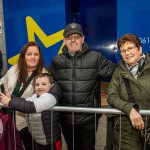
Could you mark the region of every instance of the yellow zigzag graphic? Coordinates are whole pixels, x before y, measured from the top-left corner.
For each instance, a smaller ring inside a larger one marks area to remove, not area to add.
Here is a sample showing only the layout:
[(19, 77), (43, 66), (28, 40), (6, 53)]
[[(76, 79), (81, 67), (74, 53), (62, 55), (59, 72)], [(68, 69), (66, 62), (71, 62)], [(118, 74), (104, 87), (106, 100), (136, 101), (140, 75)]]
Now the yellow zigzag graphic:
[[(27, 16), (26, 19), (27, 32), (28, 36), (28, 41), (35, 41), (35, 35), (34, 35), (35, 33), (44, 45), (47, 48), (57, 43), (63, 39), (63, 31), (65, 30), (61, 30), (55, 33), (48, 36), (43, 32), (43, 31), (37, 24), (30, 16)], [(8, 63), (12, 65), (16, 64), (18, 61), (18, 59), (20, 55), (20, 53), (8, 59)], [(60, 48), (58, 53), (61, 53), (62, 52), (62, 48), (64, 44), (62, 44)]]

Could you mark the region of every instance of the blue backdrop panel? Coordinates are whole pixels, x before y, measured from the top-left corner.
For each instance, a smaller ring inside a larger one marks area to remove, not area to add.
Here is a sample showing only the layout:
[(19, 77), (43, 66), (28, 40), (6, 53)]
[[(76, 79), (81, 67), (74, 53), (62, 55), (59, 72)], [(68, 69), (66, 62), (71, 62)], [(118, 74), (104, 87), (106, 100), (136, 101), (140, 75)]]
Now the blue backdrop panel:
[[(145, 52), (150, 52), (150, 1), (148, 0), (118, 0), (117, 3), (117, 39), (122, 35), (128, 33), (133, 33), (138, 35), (141, 41), (144, 53)], [(121, 57), (120, 56), (118, 52), (117, 54), (117, 60), (119, 61)]]
[(114, 62), (116, 62), (116, 53), (114, 49), (114, 45), (116, 41), (117, 25), (117, 14), (116, 16), (117, 5), (116, 0), (93, 0), (95, 1), (87, 0), (80, 0), (80, 14), (78, 17), (79, 22), (83, 25), (84, 33), (85, 33), (86, 41), (89, 45), (92, 50), (101, 51), (99, 52), (103, 53), (106, 57)]
[[(26, 23), (26, 17), (29, 16), (35, 21), (38, 26), (39, 26), (46, 36), (48, 36), (63, 29), (66, 23), (65, 22), (65, 0), (24, 0), (26, 1), (20, 0), (12, 0), (14, 1), (8, 0), (4, 0), (3, 3), (4, 18), (5, 30), (6, 43), (7, 59), (11, 58), (19, 53), (22, 47), (28, 40), (27, 30)], [(50, 63), (53, 56), (57, 54), (59, 50), (62, 43), (62, 41), (59, 42), (51, 46), (46, 48), (41, 41), (38, 36), (35, 35), (35, 40), (39, 43), (42, 48), (44, 57), (45, 59), (46, 65)]]
[[(78, 22), (82, 25), (87, 42), (92, 50), (100, 51), (102, 53), (109, 59), (114, 62), (118, 62), (121, 58), (118, 52), (116, 52), (115, 45), (119, 37), (124, 34), (129, 33), (134, 33), (138, 35), (143, 45), (143, 51), (150, 52), (150, 4), (149, 0), (106, 0), (55, 0), (25, 0), (27, 1), (15, 0), (12, 1), (8, 0), (4, 0), (3, 5), (5, 29), (6, 45), (7, 55), (8, 59), (11, 58), (19, 53), (22, 47), (28, 40), (28, 36), (26, 24), (26, 17), (29, 16), (33, 19), (46, 35), (48, 36), (64, 29), (65, 24), (73, 21)], [(62, 44), (62, 40), (46, 48), (37, 35), (35, 33), (35, 40), (41, 45), (45, 59), (46, 65), (50, 63), (53, 56), (57, 54)]]

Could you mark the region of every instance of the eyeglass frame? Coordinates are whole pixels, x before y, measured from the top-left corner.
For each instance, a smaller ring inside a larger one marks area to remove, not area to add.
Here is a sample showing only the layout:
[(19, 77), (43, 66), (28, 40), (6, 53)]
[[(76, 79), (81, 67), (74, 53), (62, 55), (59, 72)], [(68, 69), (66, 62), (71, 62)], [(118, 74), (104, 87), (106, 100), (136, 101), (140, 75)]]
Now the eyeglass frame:
[(72, 40), (73, 37), (74, 40), (78, 40), (82, 38), (83, 36), (84, 35), (76, 34), (78, 35), (73, 35), (75, 36), (71, 35), (64, 38), (67, 40)]
[(124, 49), (121, 50), (120, 48), (120, 53), (123, 54), (127, 53), (125, 52), (129, 52), (129, 53), (133, 51), (137, 46), (131, 46), (133, 47), (128, 47), (126, 50)]

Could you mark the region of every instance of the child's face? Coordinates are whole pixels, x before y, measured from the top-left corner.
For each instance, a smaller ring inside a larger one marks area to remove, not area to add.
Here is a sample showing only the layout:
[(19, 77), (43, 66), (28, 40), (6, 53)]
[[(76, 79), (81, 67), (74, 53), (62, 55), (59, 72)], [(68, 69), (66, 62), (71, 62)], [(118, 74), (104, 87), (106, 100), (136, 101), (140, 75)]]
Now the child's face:
[(50, 83), (48, 78), (46, 77), (39, 77), (41, 78), (37, 78), (35, 82), (35, 93), (40, 96), (41, 95), (44, 93), (48, 93), (50, 89), (52, 86), (52, 84)]

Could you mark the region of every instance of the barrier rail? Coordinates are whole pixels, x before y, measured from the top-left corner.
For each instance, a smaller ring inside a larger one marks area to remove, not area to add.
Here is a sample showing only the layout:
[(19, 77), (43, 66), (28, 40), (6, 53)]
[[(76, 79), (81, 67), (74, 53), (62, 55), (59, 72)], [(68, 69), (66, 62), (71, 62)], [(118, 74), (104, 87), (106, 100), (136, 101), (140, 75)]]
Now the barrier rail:
[[(119, 110), (112, 108), (92, 108), (88, 107), (90, 108), (78, 107), (68, 107), (60, 106), (56, 106), (51, 109), (54, 111), (60, 111), (67, 112), (65, 111), (70, 112), (76, 112), (91, 113), (95, 113), (110, 114), (125, 114)], [(141, 110), (138, 112), (142, 115), (150, 115), (150, 110)], [(0, 101), (0, 107), (4, 107), (4, 106)]]
[[(96, 113), (107, 114), (117, 114), (121, 116), (121, 114), (125, 114), (119, 110), (109, 107), (107, 108), (91, 108), (75, 107), (68, 107), (60, 106), (56, 106), (52, 108), (53, 111), (64, 112), (74, 112), (89, 113), (94, 113), (98, 114)], [(150, 110), (140, 110), (139, 114), (140, 113), (141, 115), (148, 116), (146, 115), (150, 116)], [(107, 147), (107, 143), (108, 145), (112, 142), (110, 140), (109, 142), (107, 141), (106, 142), (106, 147), (104, 149)], [(110, 134), (110, 130), (107, 124), (106, 126), (107, 126), (107, 130), (109, 129), (109, 134)], [(2, 103), (0, 103), (0, 107), (4, 107)], [(105, 140), (107, 140), (111, 137), (108, 135), (107, 135), (109, 137)], [(107, 148), (107, 150), (109, 150), (112, 148)], [(107, 123), (108, 124), (109, 120), (107, 120)], [(113, 131), (113, 127), (111, 130), (112, 130), (111, 132)], [(96, 131), (94, 134), (96, 135)], [(105, 131), (107, 132), (108, 132), (108, 131)], [(65, 148), (64, 150), (66, 150)]]
[[(121, 118), (121, 114), (125, 114), (119, 110), (111, 108), (112, 107), (106, 108), (91, 108), (75, 107), (68, 107), (60, 106), (56, 106), (52, 108), (52, 110), (62, 112), (75, 112), (90, 113), (94, 113), (109, 114), (116, 114), (120, 115)], [(106, 141), (106, 145), (104, 149), (111, 150), (112, 150), (112, 146), (110, 145), (112, 141), (111, 141), (112, 139), (110, 135), (111, 135), (113, 134), (109, 132), (113, 132), (113, 126), (111, 121), (113, 120), (109, 119), (111, 120), (107, 119), (107, 130), (109, 130), (105, 132), (107, 132), (106, 135), (107, 133)], [(140, 110), (139, 112), (141, 115), (148, 116), (146, 115), (150, 116), (150, 110)], [(121, 146), (119, 144), (119, 150), (121, 150)], [(146, 146), (144, 144), (144, 150), (146, 150)], [(121, 135), (121, 127), (120, 129), (120, 137)], [(95, 134), (96, 136), (96, 131)]]
[[(119, 110), (111, 108), (90, 108), (76, 107), (68, 107), (60, 106), (56, 106), (51, 109), (55, 111), (60, 111), (67, 112), (65, 111), (70, 112), (77, 112), (92, 113), (97, 113), (112, 114), (125, 114)], [(138, 112), (142, 115), (150, 115), (150, 110), (141, 110)]]

